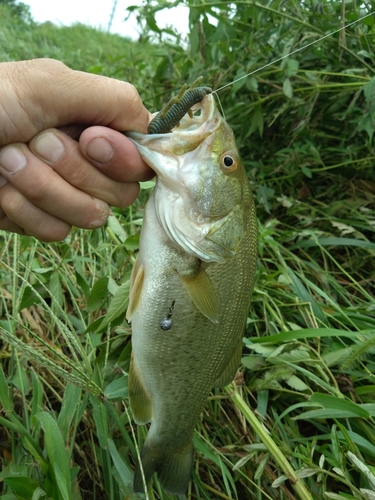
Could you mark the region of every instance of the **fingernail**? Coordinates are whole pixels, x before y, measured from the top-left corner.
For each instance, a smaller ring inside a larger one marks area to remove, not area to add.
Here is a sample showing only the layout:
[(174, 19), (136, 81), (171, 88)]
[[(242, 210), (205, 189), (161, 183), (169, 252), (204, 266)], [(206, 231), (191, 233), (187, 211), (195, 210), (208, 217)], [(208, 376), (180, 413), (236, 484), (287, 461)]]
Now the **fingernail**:
[(93, 140), (88, 144), (87, 149), (87, 153), (90, 158), (97, 162), (105, 164), (108, 163), (114, 154), (114, 150), (112, 146), (106, 139), (102, 138), (98, 138)]
[(39, 156), (47, 161), (51, 162), (55, 162), (59, 160), (63, 156), (65, 149), (63, 142), (55, 135), (52, 133), (47, 133), (42, 135), (36, 140), (35, 147), (35, 151)]
[(21, 170), (26, 164), (26, 158), (22, 152), (18, 149), (14, 147), (9, 147), (1, 152), (0, 157), (0, 166), (9, 173), (13, 174)]

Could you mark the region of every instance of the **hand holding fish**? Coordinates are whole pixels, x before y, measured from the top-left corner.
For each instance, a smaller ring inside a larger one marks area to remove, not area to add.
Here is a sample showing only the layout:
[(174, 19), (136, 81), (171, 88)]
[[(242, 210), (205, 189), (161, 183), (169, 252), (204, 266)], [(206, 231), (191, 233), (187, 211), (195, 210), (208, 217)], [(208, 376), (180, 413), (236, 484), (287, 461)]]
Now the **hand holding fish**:
[(0, 229), (23, 234), (30, 234), (43, 241), (54, 241), (62, 239), (68, 234), (72, 225), (85, 228), (95, 228), (104, 224), (109, 214), (109, 205), (122, 207), (130, 205), (138, 195), (139, 187), (138, 181), (149, 179), (154, 175), (150, 168), (144, 163), (131, 141), (118, 131), (135, 130), (146, 133), (149, 116), (133, 86), (128, 83), (96, 75), (71, 70), (60, 62), (47, 59), (0, 64)]

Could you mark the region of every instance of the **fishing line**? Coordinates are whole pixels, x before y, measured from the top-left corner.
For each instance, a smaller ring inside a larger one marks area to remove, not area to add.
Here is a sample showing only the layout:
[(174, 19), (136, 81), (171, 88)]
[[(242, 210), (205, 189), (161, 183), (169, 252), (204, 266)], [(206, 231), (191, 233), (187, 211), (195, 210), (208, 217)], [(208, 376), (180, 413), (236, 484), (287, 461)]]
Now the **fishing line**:
[[(226, 120), (225, 113), (223, 107), (221, 103), (221, 101), (216, 91), (211, 92), (216, 95), (215, 96), (218, 102), (221, 111), (222, 117), (223, 115), (224, 120)], [(218, 90), (220, 90), (219, 88)]]
[[(321, 38), (295, 50), (271, 62), (266, 64), (239, 78), (213, 91), (217, 96), (217, 92), (218, 92), (233, 84), (258, 72), (270, 66), (311, 46), (355, 24), (370, 16), (375, 14), (375, 11), (373, 11), (368, 14), (346, 25), (341, 27), (334, 31), (322, 37)], [(222, 110), (222, 107), (219, 99), (220, 106)]]

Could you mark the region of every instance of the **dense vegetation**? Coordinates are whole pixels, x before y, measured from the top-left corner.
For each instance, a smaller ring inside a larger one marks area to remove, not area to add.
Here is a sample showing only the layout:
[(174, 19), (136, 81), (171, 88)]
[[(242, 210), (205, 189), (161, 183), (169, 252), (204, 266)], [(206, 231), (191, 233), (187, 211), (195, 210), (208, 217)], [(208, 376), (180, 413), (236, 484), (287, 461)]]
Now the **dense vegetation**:
[[(69, 28), (35, 24), (24, 9), (16, 11), (17, 1), (0, 2), (0, 59), (5, 61), (37, 57), (56, 57), (72, 67), (132, 81), (151, 110), (158, 109), (182, 84), (203, 74), (205, 84), (217, 89), (251, 72), (257, 72), (218, 92), (227, 120), (234, 130), (256, 195), (260, 235), (260, 255), (255, 290), (244, 342), (244, 357), (235, 384), (212, 394), (195, 433), (196, 461), (187, 499), (375, 499), (375, 191), (374, 170), (375, 93), (374, 14), (337, 33), (338, 28), (375, 11), (375, 3), (338, 0), (209, 2), (187, 0), (191, 32), (186, 45), (172, 29), (159, 29), (153, 14), (168, 5), (164, 2), (146, 1), (140, 13), (144, 33), (137, 43), (80, 25)], [(45, 245), (30, 238), (1, 234), (0, 256), (1, 359), (0, 378), (0, 489), (3, 499), (111, 499), (136, 498), (131, 489), (134, 462), (147, 430), (133, 426), (127, 407), (126, 381), (130, 354), (130, 329), (124, 320), (131, 269), (150, 183), (146, 183), (137, 202), (127, 210), (116, 210), (105, 229), (93, 231), (74, 230), (64, 242)], [(148, 498), (169, 498), (155, 481)], [(286, 59), (279, 58), (306, 46)]]

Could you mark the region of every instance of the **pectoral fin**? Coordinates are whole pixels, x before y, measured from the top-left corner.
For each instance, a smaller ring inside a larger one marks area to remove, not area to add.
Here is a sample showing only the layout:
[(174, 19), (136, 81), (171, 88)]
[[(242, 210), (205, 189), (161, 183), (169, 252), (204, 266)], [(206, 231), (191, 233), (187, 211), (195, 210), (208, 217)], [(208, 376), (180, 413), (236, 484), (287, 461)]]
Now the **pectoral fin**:
[(131, 321), (133, 315), (139, 304), (141, 294), (144, 280), (144, 265), (139, 263), (139, 258), (137, 257), (136, 261), (135, 261), (130, 280), (130, 284), (129, 303), (127, 311), (126, 316), (127, 321)]
[(179, 275), (190, 297), (199, 311), (214, 323), (218, 323), (218, 305), (216, 293), (211, 281), (204, 269), (200, 269), (197, 274), (191, 277)]
[(240, 363), (242, 352), (242, 339), (241, 339), (232, 356), (229, 361), (229, 362), (221, 375), (216, 382), (214, 387), (220, 388), (225, 386), (232, 382), (236, 374), (238, 367)]
[(134, 419), (137, 424), (144, 424), (151, 421), (152, 413), (152, 405), (151, 400), (145, 389), (141, 380), (137, 373), (133, 360), (133, 355), (130, 364), (128, 379), (128, 389), (130, 401), (130, 405), (133, 413)]

